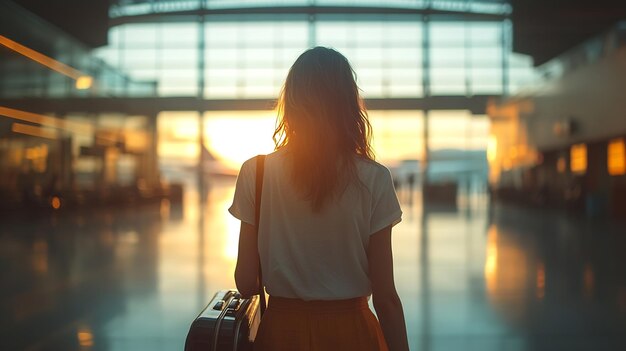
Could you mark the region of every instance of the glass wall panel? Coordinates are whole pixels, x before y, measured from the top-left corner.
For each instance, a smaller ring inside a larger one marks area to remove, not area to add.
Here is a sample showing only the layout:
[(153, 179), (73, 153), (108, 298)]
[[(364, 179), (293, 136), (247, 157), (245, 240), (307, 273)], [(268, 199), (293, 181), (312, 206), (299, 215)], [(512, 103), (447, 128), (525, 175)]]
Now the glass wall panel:
[[(205, 145), (215, 158), (234, 169), (238, 169), (242, 162), (261, 152), (266, 153), (272, 152), (274, 145), (272, 139), (276, 116), (274, 111), (215, 111), (205, 113)], [(393, 165), (402, 160), (414, 160), (421, 159), (423, 152), (423, 113), (418, 111), (386, 110), (386, 111), (369, 111), (370, 121), (374, 129), (373, 144), (377, 160)], [(473, 116), (464, 111), (441, 111), (429, 113), (429, 127), (431, 131), (431, 150), (453, 149), (462, 150), (485, 150), (489, 128), (487, 116)], [(198, 151), (197, 137), (198, 117), (197, 112), (165, 112), (159, 115), (159, 153), (162, 163), (181, 163), (192, 167), (197, 163)]]
[[(510, 91), (517, 91), (534, 79), (531, 60), (520, 55), (511, 54), (503, 45), (510, 40), (510, 32), (501, 21), (482, 22), (441, 20), (433, 17), (429, 23), (429, 36), (425, 54), (422, 33), (424, 25), (419, 16), (407, 15), (355, 17), (350, 14), (336, 15), (316, 14), (312, 22), (306, 17), (286, 16), (281, 20), (281, 14), (274, 14), (271, 20), (243, 15), (208, 15), (204, 28), (204, 73), (198, 72), (199, 23), (177, 23), (127, 24), (110, 29), (110, 47), (98, 50), (99, 57), (117, 65), (135, 79), (154, 79), (159, 82), (158, 95), (197, 95), (198, 74), (204, 74), (204, 98), (274, 98), (283, 83), (289, 68), (300, 54), (311, 44), (336, 48), (350, 60), (357, 74), (359, 85), (367, 98), (419, 97), (423, 95), (424, 57), (428, 58), (430, 93), (434, 95), (469, 96), (476, 94), (499, 95)], [(213, 2), (210, 6), (225, 6)]]
[[(236, 169), (240, 167), (241, 163), (259, 153), (270, 153), (274, 148), (272, 137), (275, 126), (276, 115), (274, 111), (214, 111), (205, 113), (205, 145), (215, 158)], [(391, 111), (370, 111), (370, 120), (374, 129), (373, 144), (378, 160), (388, 163), (403, 159), (419, 159), (423, 151), (422, 135), (423, 135), (422, 113), (418, 111)], [(159, 135), (159, 153), (162, 164), (181, 163), (191, 167), (197, 163), (198, 151), (198, 114), (194, 112), (181, 111), (179, 112), (164, 112), (159, 115), (158, 123)]]
[(466, 39), (467, 24), (463, 22), (430, 22), (430, 40), (432, 47), (464, 47)]
[(393, 164), (401, 160), (413, 160), (420, 159), (423, 153), (423, 115), (422, 111), (407, 111), (389, 110), (387, 111), (370, 111), (369, 116), (374, 131), (373, 140), (373, 145), (377, 160), (384, 162), (386, 164)]
[(207, 24), (206, 31), (208, 40), (205, 55), (206, 62), (205, 87), (205, 97), (210, 98), (249, 98), (276, 97), (280, 86), (286, 77), (287, 71), (289, 67), (297, 57), (306, 47), (308, 28), (307, 22), (252, 22), (236, 23), (225, 22)]
[(470, 22), (466, 24), (467, 37), (472, 47), (473, 46), (479, 46), (483, 45), (498, 46), (502, 43), (502, 22)]
[[(153, 45), (157, 42), (157, 33), (161, 34), (159, 30), (159, 26), (149, 23), (138, 23), (131, 26), (125, 26), (121, 28), (120, 33), (123, 37), (122, 41), (123, 40), (127, 47), (136, 47), (137, 45), (142, 46), (149, 47)], [(170, 35), (163, 32), (164, 36), (168, 36)], [(174, 30), (175, 34), (180, 34), (176, 33)]]
[(467, 111), (461, 111), (452, 110), (448, 111), (433, 111), (429, 112), (430, 144), (431, 150), (446, 149), (473, 150), (485, 150), (489, 131), (489, 119), (485, 116), (473, 116)]
[[(198, 41), (199, 25), (196, 23), (190, 22), (192, 23), (164, 23), (160, 24), (160, 39), (163, 44), (174, 44), (185, 47), (196, 47)], [(135, 26), (138, 24), (134, 24), (131, 26)]]

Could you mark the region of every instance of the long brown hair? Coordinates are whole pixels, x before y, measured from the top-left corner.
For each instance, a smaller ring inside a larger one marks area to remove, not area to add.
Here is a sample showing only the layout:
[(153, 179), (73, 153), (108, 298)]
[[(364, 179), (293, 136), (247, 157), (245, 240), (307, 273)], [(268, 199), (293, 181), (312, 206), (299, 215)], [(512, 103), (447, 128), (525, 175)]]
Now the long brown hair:
[(359, 181), (356, 169), (356, 156), (370, 160), (374, 159), (371, 143), (371, 126), (356, 83), (356, 76), (347, 59), (333, 48), (315, 47), (301, 54), (290, 69), (278, 101), (278, 121), (273, 137), (277, 149), (286, 148), (293, 182), (306, 199), (310, 200), (314, 211), (319, 211), (330, 198), (343, 192), (348, 184), (353, 181)]

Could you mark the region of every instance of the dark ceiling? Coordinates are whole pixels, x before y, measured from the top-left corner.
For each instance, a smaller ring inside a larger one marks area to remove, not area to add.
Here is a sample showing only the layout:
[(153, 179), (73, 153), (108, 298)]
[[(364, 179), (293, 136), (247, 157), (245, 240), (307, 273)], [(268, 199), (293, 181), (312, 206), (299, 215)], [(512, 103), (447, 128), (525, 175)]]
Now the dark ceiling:
[(626, 0), (512, 0), (513, 12), (512, 20), (514, 29), (513, 40), (514, 51), (534, 57), (535, 65), (539, 65), (557, 56), (580, 43), (608, 29), (620, 19), (626, 19)]
[[(510, 0), (513, 7), (513, 41), (514, 51), (532, 56), (536, 65), (541, 64), (589, 38), (607, 29), (619, 19), (626, 19), (626, 0)], [(13, 0), (17, 3), (69, 33), (90, 47), (106, 46), (107, 41), (109, 0)]]
[(12, 0), (29, 11), (44, 19), (79, 40), (86, 45), (93, 48), (102, 46), (107, 44), (108, 30), (108, 16), (109, 0)]

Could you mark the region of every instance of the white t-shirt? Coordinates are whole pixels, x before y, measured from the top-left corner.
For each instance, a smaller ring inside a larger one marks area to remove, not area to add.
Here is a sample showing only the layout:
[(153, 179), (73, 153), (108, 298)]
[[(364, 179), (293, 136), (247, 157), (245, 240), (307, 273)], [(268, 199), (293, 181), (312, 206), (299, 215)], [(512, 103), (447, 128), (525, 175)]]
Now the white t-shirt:
[[(394, 189), (390, 172), (387, 168), (373, 161), (357, 159), (357, 173), (363, 185), (351, 184), (341, 196), (327, 203), (319, 213), (313, 212), (309, 201), (302, 199), (292, 186), (285, 162), (285, 151), (280, 150), (266, 156), (262, 194), (258, 244), (264, 284), (268, 293), (273, 296), (311, 300), (338, 300), (371, 295), (371, 285), (368, 276), (368, 261), (366, 253), (370, 235), (401, 221), (402, 212)], [(255, 191), (256, 157), (244, 162), (237, 180), (233, 203), (229, 210), (232, 215), (246, 223), (255, 225)]]

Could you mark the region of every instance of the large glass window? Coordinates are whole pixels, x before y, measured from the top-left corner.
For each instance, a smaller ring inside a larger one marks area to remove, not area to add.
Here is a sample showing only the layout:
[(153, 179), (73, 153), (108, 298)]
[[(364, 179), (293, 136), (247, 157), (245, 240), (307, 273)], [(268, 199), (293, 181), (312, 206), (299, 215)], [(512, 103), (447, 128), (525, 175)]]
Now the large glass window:
[[(291, 65), (300, 53), (311, 45), (330, 46), (342, 52), (352, 63), (358, 76), (358, 83), (366, 98), (400, 98), (423, 97), (425, 82), (432, 95), (458, 96), (485, 95), (500, 95), (510, 90), (515, 92), (533, 80), (531, 60), (521, 55), (515, 55), (510, 52), (510, 29), (501, 21), (482, 22), (441, 20), (432, 17), (428, 23), (428, 38), (423, 38), (424, 24), (418, 15), (370, 16), (332, 15), (319, 14), (311, 18), (298, 15), (283, 16), (276, 14), (271, 18), (236, 15), (206, 16), (204, 27), (204, 97), (208, 99), (276, 98)], [(140, 23), (120, 25), (111, 29), (109, 46), (98, 50), (98, 56), (128, 73), (132, 78), (144, 80), (157, 79), (159, 96), (197, 96), (199, 80), (200, 25), (195, 17), (189, 17), (189, 22)], [(424, 82), (424, 66), (428, 69), (428, 80)]]
[(207, 23), (206, 28), (207, 44), (205, 50), (205, 98), (264, 98), (277, 96), (289, 66), (306, 47), (308, 29), (306, 21), (288, 21), (284, 22), (227, 22)]
[[(422, 98), (427, 93), (436, 97), (445, 96), (499, 95), (516, 92), (533, 80), (532, 60), (525, 56), (511, 53), (511, 24), (506, 21), (470, 21), (459, 18), (430, 16), (427, 23), (421, 15), (343, 14), (317, 14), (313, 15), (270, 13), (261, 15), (207, 15), (203, 25), (198, 17), (176, 18), (179, 22), (133, 23), (116, 26), (110, 30), (110, 46), (98, 50), (98, 55), (133, 78), (158, 81), (158, 96), (198, 96), (201, 83), (204, 99), (272, 99), (277, 97), (291, 65), (302, 52), (312, 45), (332, 47), (344, 54), (355, 68), (358, 84), (365, 98), (389, 99), (402, 98)], [(423, 111), (369, 111), (374, 125), (376, 150), (382, 159), (419, 159), (423, 154)], [(480, 150), (486, 147), (488, 123), (486, 118), (473, 116), (466, 111), (430, 111), (429, 118), (430, 150), (451, 149)], [(257, 118), (265, 122), (260, 129), (273, 127), (273, 112), (239, 112), (234, 113), (206, 112), (207, 146), (219, 156), (221, 151), (214, 151), (211, 140), (222, 134), (223, 119)], [(196, 112), (191, 112), (192, 117), (182, 118), (193, 128), (197, 127)], [(209, 7), (213, 8), (230, 6), (227, 2), (211, 1)], [(176, 113), (163, 113), (159, 121), (167, 121)], [(196, 141), (192, 137), (184, 146), (190, 150)], [(415, 2), (407, 1), (392, 6), (413, 6)], [(198, 148), (190, 154), (190, 162), (195, 162)], [(246, 156), (242, 154), (229, 157), (239, 162)], [(262, 7), (260, 1), (247, 2)]]

